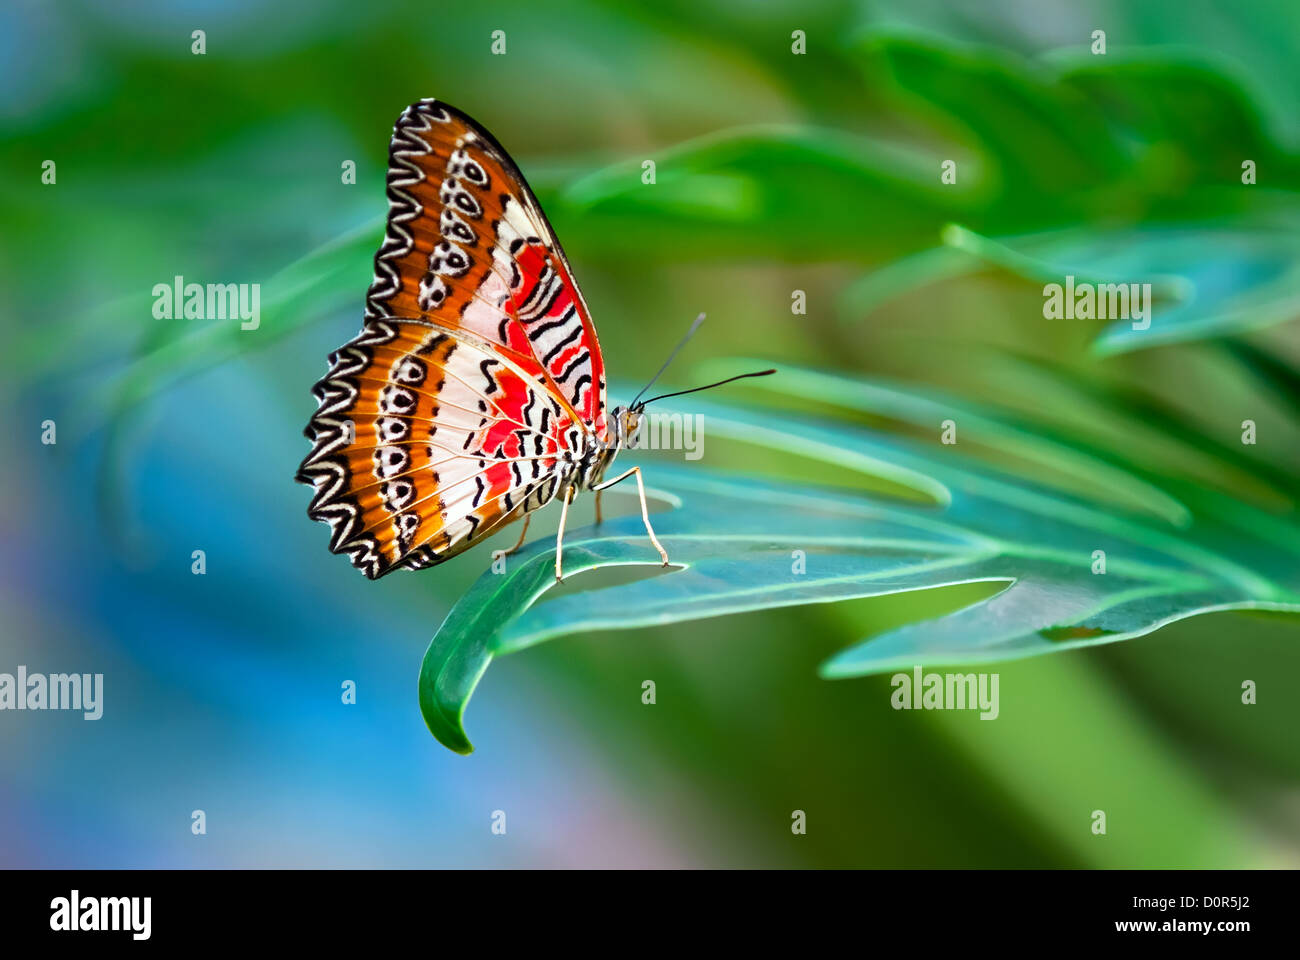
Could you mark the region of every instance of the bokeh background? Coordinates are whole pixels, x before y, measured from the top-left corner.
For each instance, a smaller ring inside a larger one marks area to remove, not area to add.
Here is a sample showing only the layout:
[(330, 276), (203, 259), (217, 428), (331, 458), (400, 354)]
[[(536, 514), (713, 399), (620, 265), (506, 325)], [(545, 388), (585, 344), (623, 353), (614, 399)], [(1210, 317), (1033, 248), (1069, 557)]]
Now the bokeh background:
[[(1200, 464), (1212, 481), (1293, 517), (1297, 452), (1294, 216), (1300, 179), (1300, 8), (1291, 2), (707, 2), (401, 3), (13, 2), (0, 9), (0, 308), (4, 315), (0, 670), (103, 672), (105, 714), (0, 713), (0, 864), (10, 867), (305, 866), (819, 866), (1300, 866), (1300, 774), (1297, 621), (1282, 615), (1216, 613), (1173, 624), (1146, 638), (1001, 665), (1001, 717), (892, 711), (887, 677), (824, 681), (816, 666), (849, 643), (988, 595), (972, 585), (556, 640), (494, 663), (467, 716), (478, 752), (457, 757), (430, 738), (415, 702), (420, 656), (447, 611), (489, 563), (484, 547), (432, 571), (368, 582), (325, 549), (326, 529), (306, 520), (307, 488), (291, 483), (326, 354), (355, 333), (382, 223), (387, 136), (407, 102), (438, 96), (478, 118), (510, 149), (539, 193), (590, 302), (613, 376), (643, 382), (698, 311), (711, 316), (672, 382), (687, 385), (705, 357), (751, 356), (894, 380), (1029, 412), (1051, 399), (1029, 371), (1047, 364), (1088, 388), (1111, 390), (1227, 437), (1249, 416), (1268, 428), (1236, 467)], [(1018, 256), (1198, 275), (1206, 292), (1172, 341), (1135, 351), (1096, 322), (1044, 321), (1041, 288)], [(195, 282), (262, 283), (262, 327), (153, 318), (151, 288), (179, 274)], [(718, 443), (705, 454), (709, 467), (748, 469), (747, 452)], [(1260, 184), (1241, 186), (1241, 158), (1258, 161)], [(1239, 683), (1259, 681), (1260, 703), (1242, 707)], [(1107, 31), (1107, 57), (1088, 59), (1095, 29)], [(958, 161), (958, 184), (939, 183), (941, 160)], [(808, 811), (808, 835), (791, 835), (793, 809)], [(642, 160), (659, 164), (655, 188), (640, 184)], [(1108, 836), (1089, 832), (1096, 808), (1109, 813)], [(792, 290), (807, 292), (807, 315), (791, 315)], [(655, 708), (639, 699), (645, 678), (659, 685)], [(191, 834), (192, 810), (206, 811), (208, 834)], [(57, 421), (57, 445), (40, 444), (45, 419)], [(357, 705), (340, 703), (342, 681), (358, 684)], [(507, 836), (489, 832), (496, 809), (508, 814)], [(190, 573), (194, 549), (206, 551), (207, 574)], [(505, 30), (507, 54), (491, 54), (492, 31)], [(41, 162), (53, 159), (58, 183), (41, 184)], [(356, 161), (357, 183), (340, 182), (344, 160)], [(194, 29), (206, 31), (206, 54), (191, 53)], [(805, 31), (807, 53), (792, 54), (792, 31)]]

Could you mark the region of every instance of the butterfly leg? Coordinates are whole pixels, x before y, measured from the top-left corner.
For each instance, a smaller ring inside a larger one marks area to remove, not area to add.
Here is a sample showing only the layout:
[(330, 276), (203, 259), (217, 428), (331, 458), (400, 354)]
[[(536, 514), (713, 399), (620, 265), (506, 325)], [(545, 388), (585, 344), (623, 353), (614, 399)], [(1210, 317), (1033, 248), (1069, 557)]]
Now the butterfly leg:
[(513, 554), (521, 548), (524, 542), (529, 525), (531, 521), (531, 514), (525, 514), (523, 526), (518, 540), (514, 546), (508, 550), (503, 552), (502, 556), (508, 556)]
[(600, 491), (614, 485), (630, 476), (635, 475), (637, 483), (643, 519), (649, 537), (662, 559), (663, 566), (667, 566), (669, 562), (666, 552), (655, 535), (649, 519), (647, 502), (644, 489), (640, 467), (638, 466), (630, 469), (614, 479), (603, 482), (592, 488), (598, 496)]
[(555, 575), (557, 581), (562, 580), (562, 550), (564, 529), (567, 517), (567, 510), (575, 492), (575, 487), (569, 487), (565, 492), (559, 526), (557, 533), (556, 548)]

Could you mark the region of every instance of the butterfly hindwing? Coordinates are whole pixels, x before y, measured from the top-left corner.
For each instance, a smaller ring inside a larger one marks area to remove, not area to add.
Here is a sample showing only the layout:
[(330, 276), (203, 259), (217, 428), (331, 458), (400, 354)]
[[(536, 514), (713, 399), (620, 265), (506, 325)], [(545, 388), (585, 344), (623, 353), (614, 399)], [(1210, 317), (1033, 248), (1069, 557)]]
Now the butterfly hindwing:
[(298, 477), (317, 486), (308, 514), (332, 525), (331, 551), (346, 554), (371, 579), (399, 568), (420, 569), (456, 555), (505, 523), (550, 501), (558, 490), (557, 464), (570, 457), (581, 432), (566, 410), (525, 371), (464, 332), (452, 332), (426, 322), (392, 318), (368, 321), (360, 335), (333, 354), (330, 373), (316, 386), (320, 406), (308, 429), (315, 444)]

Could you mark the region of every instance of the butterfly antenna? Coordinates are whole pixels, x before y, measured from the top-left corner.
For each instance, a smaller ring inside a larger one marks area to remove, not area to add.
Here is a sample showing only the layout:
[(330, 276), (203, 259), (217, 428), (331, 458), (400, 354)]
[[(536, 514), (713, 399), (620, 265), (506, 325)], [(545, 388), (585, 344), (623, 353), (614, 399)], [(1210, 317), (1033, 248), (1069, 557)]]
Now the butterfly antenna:
[(701, 312), (694, 321), (685, 335), (671, 352), (659, 370), (639, 393), (630, 405), (630, 409), (638, 409), (638, 401), (650, 388), (666, 370), (675, 357), (696, 332), (705, 319), (705, 313)]
[(763, 371), (741, 374), (713, 383), (685, 390), (657, 396), (646, 401), (641, 406), (643, 407), (660, 399), (693, 393), (719, 386), (741, 379), (771, 375), (777, 373), (776, 369), (769, 369)]

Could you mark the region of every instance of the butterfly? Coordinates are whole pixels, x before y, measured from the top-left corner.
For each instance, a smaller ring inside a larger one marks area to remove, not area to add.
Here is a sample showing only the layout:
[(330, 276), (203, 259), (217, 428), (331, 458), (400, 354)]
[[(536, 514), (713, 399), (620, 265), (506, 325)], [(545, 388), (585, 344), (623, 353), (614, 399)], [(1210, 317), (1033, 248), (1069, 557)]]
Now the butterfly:
[(330, 546), (372, 580), (398, 569), (421, 570), (452, 558), (522, 517), (525, 522), (511, 554), (522, 546), (532, 512), (559, 498), (561, 509), (554, 574), (562, 579), (563, 536), (569, 506), (580, 490), (596, 493), (596, 522), (601, 524), (600, 492), (632, 476), (636, 479), (646, 533), (665, 566), (669, 558), (651, 526), (640, 466), (605, 480), (611, 462), (637, 433), (648, 400), (607, 410), (605, 367), (592, 317), (555, 233), (518, 167), (492, 135), (465, 114), (431, 98), (408, 106), (396, 121), (389, 151), (387, 225), (367, 295), (361, 332), (328, 357), (329, 371), (312, 389), (319, 406), (304, 431), (313, 444), (295, 479), (315, 487), (308, 515), (331, 526)]

